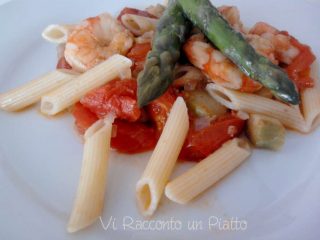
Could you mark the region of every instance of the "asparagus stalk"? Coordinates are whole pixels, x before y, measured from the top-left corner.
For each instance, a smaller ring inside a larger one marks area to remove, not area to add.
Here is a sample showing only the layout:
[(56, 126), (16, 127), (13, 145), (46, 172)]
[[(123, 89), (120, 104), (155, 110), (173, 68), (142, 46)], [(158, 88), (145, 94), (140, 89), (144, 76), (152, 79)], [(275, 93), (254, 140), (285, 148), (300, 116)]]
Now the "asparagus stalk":
[(185, 18), (181, 9), (176, 0), (171, 0), (167, 9), (161, 18), (157, 27), (153, 42), (152, 51), (149, 52), (144, 69), (138, 76), (138, 105), (141, 107), (146, 105), (151, 101), (162, 95), (173, 81), (173, 72), (176, 63), (180, 57), (180, 49), (187, 33), (190, 25), (189, 21)]
[(219, 13), (217, 9), (211, 4), (209, 0), (178, 0), (185, 14), (191, 21), (195, 25), (203, 31), (203, 32), (208, 38), (219, 50), (236, 64), (240, 69), (244, 73), (251, 78), (259, 82), (267, 88), (271, 90), (276, 97), (288, 103), (295, 104), (299, 104), (299, 95), (293, 82), (289, 78), (287, 74), (279, 67), (275, 65), (266, 58), (258, 54), (249, 43), (248, 44), (241, 34), (235, 31)]

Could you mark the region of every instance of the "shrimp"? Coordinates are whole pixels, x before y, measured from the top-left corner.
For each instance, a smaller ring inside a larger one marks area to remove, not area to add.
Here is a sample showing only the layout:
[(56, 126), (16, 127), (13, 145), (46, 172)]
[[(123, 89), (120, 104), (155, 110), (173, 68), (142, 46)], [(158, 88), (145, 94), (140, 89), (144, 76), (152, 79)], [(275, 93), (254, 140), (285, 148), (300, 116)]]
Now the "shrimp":
[(273, 63), (277, 65), (279, 63), (275, 55), (275, 47), (273, 43), (269, 38), (265, 38), (258, 35), (252, 34), (248, 34), (247, 33), (246, 38), (252, 47), (260, 54), (264, 56), (270, 60)]
[(183, 48), (186, 55), (190, 62), (195, 66), (200, 69), (208, 76), (210, 80), (225, 87), (246, 92), (254, 92), (259, 90), (263, 86), (255, 81), (249, 78), (240, 71), (237, 66), (224, 56), (221, 52), (205, 41), (203, 34), (198, 34), (191, 37), (185, 44)]
[(224, 5), (220, 7), (219, 6), (218, 10), (220, 13), (236, 31), (245, 33), (246, 31), (243, 26), (243, 24), (240, 19), (240, 14), (238, 8), (234, 6), (226, 6)]
[(280, 32), (277, 29), (270, 25), (266, 23), (262, 22), (259, 22), (254, 25), (254, 26), (250, 31), (251, 34), (254, 34), (265, 37), (266, 38), (270, 38), (274, 35), (278, 34)]
[(134, 40), (133, 35), (127, 30), (109, 14), (103, 12), (103, 14), (84, 20), (81, 24), (76, 26), (75, 28), (70, 34), (66, 43), (64, 55), (66, 60), (72, 67), (75, 71), (84, 72), (115, 54), (120, 54), (125, 55), (129, 51), (133, 44)]
[[(268, 57), (271, 61), (284, 63), (289, 65), (300, 53), (299, 49), (294, 46), (291, 42), (291, 37), (284, 34), (275, 28), (266, 23), (262, 22), (258, 22), (250, 31), (248, 37), (250, 42), (257, 51), (263, 55)], [(268, 51), (273, 48), (274, 53), (272, 54)], [(272, 45), (272, 47), (269, 46)], [(267, 49), (267, 51), (264, 50)]]
[(239, 11), (237, 7), (231, 6), (222, 6), (218, 8), (220, 13), (236, 31), (242, 33), (256, 51), (267, 58), (275, 64), (279, 64), (279, 62), (290, 64), (293, 60), (299, 53), (299, 50), (293, 46), (290, 42), (290, 37), (280, 33), (277, 29), (265, 23), (261, 22), (257, 23), (249, 32), (245, 29), (243, 24), (240, 19), (240, 15)]

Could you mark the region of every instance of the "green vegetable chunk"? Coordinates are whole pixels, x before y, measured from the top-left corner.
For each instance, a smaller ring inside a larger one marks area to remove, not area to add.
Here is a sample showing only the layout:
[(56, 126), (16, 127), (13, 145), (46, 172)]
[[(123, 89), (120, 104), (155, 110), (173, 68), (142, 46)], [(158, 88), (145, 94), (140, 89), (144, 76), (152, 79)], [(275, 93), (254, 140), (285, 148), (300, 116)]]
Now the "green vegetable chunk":
[(167, 9), (161, 18), (157, 27), (152, 46), (152, 51), (149, 52), (144, 69), (138, 76), (138, 103), (140, 107), (147, 105), (151, 101), (162, 95), (173, 81), (173, 73), (176, 62), (180, 59), (180, 49), (185, 39), (186, 35), (189, 30), (190, 25), (189, 21), (185, 18), (181, 9), (176, 0), (171, 0)]
[(285, 129), (281, 122), (276, 119), (272, 118), (262, 115), (256, 114), (252, 114), (248, 120), (247, 129), (247, 133), (250, 140), (256, 147), (269, 149), (274, 150), (279, 150), (284, 143), (285, 139)]
[(209, 0), (178, 0), (185, 14), (191, 21), (195, 25), (202, 30), (202, 31), (213, 44), (225, 55), (237, 65), (242, 72), (251, 78), (259, 82), (267, 88), (271, 90), (276, 97), (290, 104), (299, 104), (299, 95), (293, 82), (289, 78), (287, 74), (279, 67), (275, 65), (265, 57), (258, 54), (248, 42), (244, 38), (240, 33), (236, 32), (220, 14), (216, 8), (211, 4)]
[(227, 109), (210, 96), (206, 91), (202, 90), (196, 90), (192, 91), (188, 91), (184, 92), (184, 97), (189, 110), (196, 116), (199, 117), (209, 117), (220, 116), (226, 113)]

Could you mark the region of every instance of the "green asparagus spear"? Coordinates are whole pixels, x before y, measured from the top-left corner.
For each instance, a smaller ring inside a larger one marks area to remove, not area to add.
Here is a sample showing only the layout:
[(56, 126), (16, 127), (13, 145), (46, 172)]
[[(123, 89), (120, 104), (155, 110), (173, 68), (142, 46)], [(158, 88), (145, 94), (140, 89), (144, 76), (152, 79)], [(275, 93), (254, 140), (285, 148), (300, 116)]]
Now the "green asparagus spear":
[(244, 73), (251, 78), (259, 82), (267, 88), (271, 90), (276, 97), (288, 103), (295, 104), (299, 104), (299, 95), (295, 86), (286, 73), (279, 67), (275, 65), (266, 58), (256, 53), (252, 46), (246, 42), (242, 35), (234, 30), (224, 18), (220, 15), (218, 11), (210, 2), (210, 0), (178, 0), (185, 14), (191, 21), (195, 25), (203, 31), (203, 32), (208, 38), (219, 50), (236, 64), (240, 69)]
[(153, 42), (152, 51), (149, 52), (144, 69), (138, 76), (138, 103), (140, 107), (144, 106), (164, 93), (173, 81), (173, 71), (176, 63), (180, 56), (180, 49), (185, 39), (186, 33), (188, 32), (190, 24), (183, 14), (181, 9), (176, 0), (171, 0), (167, 9), (161, 18), (158, 25)]

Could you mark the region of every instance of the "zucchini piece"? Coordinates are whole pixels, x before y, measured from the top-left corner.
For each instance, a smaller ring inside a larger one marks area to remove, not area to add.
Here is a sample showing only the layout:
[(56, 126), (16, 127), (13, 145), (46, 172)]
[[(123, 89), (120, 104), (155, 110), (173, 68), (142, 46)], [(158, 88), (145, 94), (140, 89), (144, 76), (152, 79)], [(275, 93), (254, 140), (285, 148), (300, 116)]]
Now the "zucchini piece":
[(192, 91), (185, 91), (184, 93), (184, 97), (189, 110), (190, 111), (196, 116), (199, 117), (208, 117), (212, 118), (213, 117), (222, 115), (226, 113), (227, 109), (210, 96), (205, 90), (196, 90)]
[(260, 148), (264, 148), (274, 150), (279, 150), (283, 146), (285, 139), (285, 128), (279, 120), (273, 118), (258, 114), (251, 114), (247, 124), (247, 134), (249, 138), (253, 145)]

